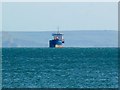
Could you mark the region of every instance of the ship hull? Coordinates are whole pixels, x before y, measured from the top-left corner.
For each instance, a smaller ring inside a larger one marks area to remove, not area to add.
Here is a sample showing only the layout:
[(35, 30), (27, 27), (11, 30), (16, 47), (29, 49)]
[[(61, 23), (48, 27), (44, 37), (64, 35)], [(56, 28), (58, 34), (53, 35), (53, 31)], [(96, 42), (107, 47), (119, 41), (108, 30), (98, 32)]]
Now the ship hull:
[(64, 47), (62, 45), (62, 41), (60, 40), (49, 40), (49, 47), (58, 48)]

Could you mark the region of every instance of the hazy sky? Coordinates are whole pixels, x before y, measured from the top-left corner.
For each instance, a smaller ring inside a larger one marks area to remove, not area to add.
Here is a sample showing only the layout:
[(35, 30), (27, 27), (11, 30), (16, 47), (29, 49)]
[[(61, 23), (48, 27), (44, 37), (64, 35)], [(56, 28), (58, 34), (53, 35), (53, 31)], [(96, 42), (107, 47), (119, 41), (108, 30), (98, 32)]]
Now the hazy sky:
[(3, 2), (119, 2), (119, 0), (0, 0)]
[(3, 31), (42, 31), (46, 30), (47, 31), (51, 31), (56, 30), (56, 29), (59, 25), (60, 29), (61, 30), (96, 30), (117, 30), (118, 26), (118, 4), (114, 2), (91, 2), (68, 2), (46, 2), (47, 3), (39, 2), (18, 2), (20, 3), (10, 2), (6, 3), (3, 3), (3, 14), (2, 12), (3, 18)]

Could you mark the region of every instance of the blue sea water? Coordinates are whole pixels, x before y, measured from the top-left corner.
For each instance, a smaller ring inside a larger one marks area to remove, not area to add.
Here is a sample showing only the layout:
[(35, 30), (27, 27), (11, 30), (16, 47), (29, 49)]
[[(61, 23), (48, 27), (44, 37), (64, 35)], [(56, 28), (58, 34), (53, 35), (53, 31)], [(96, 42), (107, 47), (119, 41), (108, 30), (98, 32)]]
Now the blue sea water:
[(3, 48), (2, 51), (2, 84), (4, 88), (9, 88), (11, 87), (16, 88), (14, 87), (21, 88), (117, 88), (118, 86), (118, 49), (116, 48)]

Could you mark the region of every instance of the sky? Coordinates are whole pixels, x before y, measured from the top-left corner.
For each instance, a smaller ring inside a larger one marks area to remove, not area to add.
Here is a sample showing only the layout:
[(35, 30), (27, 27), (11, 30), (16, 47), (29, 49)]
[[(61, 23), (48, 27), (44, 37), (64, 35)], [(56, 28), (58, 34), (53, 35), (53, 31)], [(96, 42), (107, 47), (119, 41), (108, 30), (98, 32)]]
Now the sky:
[(85, 30), (117, 30), (118, 28), (118, 3), (114, 2), (18, 2), (4, 2), (2, 5), (2, 18), (3, 16), (2, 23), (2, 27), (3, 31), (56, 31), (58, 26), (60, 26), (59, 27), (61, 31)]
[(119, 2), (119, 0), (0, 0), (3, 2)]

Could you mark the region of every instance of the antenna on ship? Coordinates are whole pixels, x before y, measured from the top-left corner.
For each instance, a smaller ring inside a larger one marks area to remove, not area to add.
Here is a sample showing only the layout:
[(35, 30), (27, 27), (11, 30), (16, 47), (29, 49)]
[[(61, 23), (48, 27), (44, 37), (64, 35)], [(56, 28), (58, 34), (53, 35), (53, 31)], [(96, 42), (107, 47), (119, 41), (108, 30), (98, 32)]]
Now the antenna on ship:
[(59, 34), (59, 26), (57, 27), (58, 31), (57, 33)]

